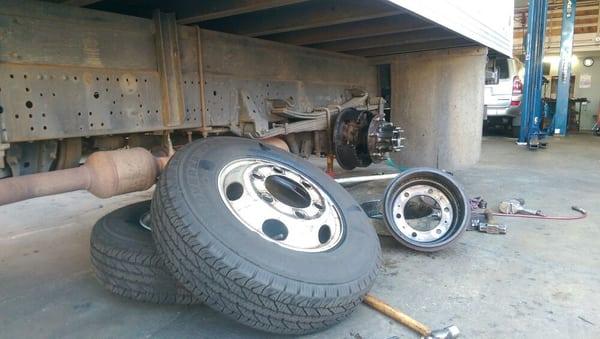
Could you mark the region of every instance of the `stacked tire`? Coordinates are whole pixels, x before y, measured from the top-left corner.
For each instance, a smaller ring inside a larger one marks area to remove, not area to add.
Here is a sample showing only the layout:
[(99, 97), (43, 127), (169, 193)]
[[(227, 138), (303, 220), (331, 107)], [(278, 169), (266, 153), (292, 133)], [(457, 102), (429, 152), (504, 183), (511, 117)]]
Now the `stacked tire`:
[[(371, 287), (381, 264), (381, 252), (378, 239), (365, 214), (352, 197), (344, 189), (307, 161), (254, 140), (229, 137), (214, 137), (191, 143), (176, 153), (159, 179), (151, 204), (152, 236), (158, 253), (160, 269), (152, 268), (157, 273), (168, 271), (176, 283), (166, 285), (170, 295), (181, 293), (181, 286), (191, 297), (183, 301), (202, 302), (221, 313), (253, 328), (279, 334), (306, 334), (329, 327), (348, 317), (357, 307)], [(105, 277), (104, 270), (97, 276), (109, 287), (119, 284)], [(130, 268), (119, 267), (121, 276)]]
[(150, 201), (145, 201), (118, 209), (101, 218), (95, 225), (92, 230), (90, 245), (90, 256), (92, 268), (97, 278), (104, 287), (117, 295), (139, 301), (163, 304), (191, 304), (198, 303), (199, 299), (192, 294), (173, 278), (166, 266), (162, 257), (157, 251), (150, 230), (144, 228), (142, 219), (150, 211)]

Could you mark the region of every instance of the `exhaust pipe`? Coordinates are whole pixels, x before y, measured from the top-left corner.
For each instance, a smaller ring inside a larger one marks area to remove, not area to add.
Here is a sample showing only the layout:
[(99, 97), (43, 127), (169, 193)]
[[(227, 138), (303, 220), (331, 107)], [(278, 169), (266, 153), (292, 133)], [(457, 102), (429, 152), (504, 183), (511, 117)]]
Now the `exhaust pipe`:
[(105, 198), (132, 192), (147, 190), (155, 183), (157, 178), (167, 164), (169, 157), (156, 157), (144, 148), (132, 148), (132, 149), (96, 152), (90, 155), (84, 165), (76, 168), (9, 178), (0, 180), (0, 206), (33, 198), (69, 192), (79, 190), (86, 190), (98, 197)]

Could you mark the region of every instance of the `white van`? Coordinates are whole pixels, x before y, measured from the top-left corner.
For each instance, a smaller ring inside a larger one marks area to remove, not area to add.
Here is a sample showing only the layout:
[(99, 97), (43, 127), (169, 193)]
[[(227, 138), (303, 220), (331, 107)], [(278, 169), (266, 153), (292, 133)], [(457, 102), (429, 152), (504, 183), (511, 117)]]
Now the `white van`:
[(524, 69), (523, 65), (519, 60), (498, 55), (499, 56), (489, 56), (486, 66), (486, 74), (484, 96), (484, 128), (491, 127), (502, 126), (511, 133), (513, 137), (518, 137), (520, 129), (521, 107)]

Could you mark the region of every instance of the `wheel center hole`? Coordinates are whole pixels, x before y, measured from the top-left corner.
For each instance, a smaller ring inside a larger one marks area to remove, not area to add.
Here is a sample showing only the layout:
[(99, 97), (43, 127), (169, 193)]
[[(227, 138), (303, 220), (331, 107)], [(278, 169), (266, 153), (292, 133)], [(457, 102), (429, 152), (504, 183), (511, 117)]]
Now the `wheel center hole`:
[(265, 181), (265, 187), (274, 198), (287, 205), (297, 208), (305, 208), (311, 205), (311, 198), (309, 193), (302, 184), (298, 183), (287, 177), (280, 175), (270, 175)]
[(404, 209), (404, 218), (409, 225), (416, 230), (424, 232), (430, 231), (436, 228), (440, 223), (442, 214), (441, 213), (441, 208), (438, 202), (430, 196), (424, 195), (417, 195), (409, 199), (406, 203)]

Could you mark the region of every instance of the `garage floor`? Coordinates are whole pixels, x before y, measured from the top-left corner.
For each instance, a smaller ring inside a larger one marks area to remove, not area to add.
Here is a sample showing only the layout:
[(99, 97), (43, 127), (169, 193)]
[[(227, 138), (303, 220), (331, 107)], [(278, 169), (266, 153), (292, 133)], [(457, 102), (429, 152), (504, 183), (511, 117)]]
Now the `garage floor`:
[[(569, 214), (571, 205), (579, 205), (592, 213), (587, 219), (568, 222), (506, 219), (509, 228), (508, 235), (491, 235), (469, 232), (453, 247), (437, 254), (421, 254), (404, 249), (389, 239), (382, 239), (385, 267), (372, 290), (374, 294), (434, 327), (457, 324), (466, 338), (600, 338), (600, 218), (600, 137), (578, 135), (552, 141), (549, 149), (533, 153), (516, 147), (513, 140), (499, 137), (485, 137), (481, 162), (471, 169), (455, 173), (471, 196), (483, 195), (493, 207), (500, 199), (518, 196), (525, 198), (529, 206), (542, 209), (549, 214)], [(189, 307), (147, 305), (115, 297), (100, 287), (90, 270), (88, 252), (90, 228), (99, 217), (118, 207), (150, 197), (150, 191), (100, 201), (87, 193), (76, 192), (59, 196), (38, 199), (0, 208), (0, 338), (71, 337), (202, 337), (265, 337), (264, 333), (252, 331), (225, 318), (201, 305)], [(393, 336), (415, 338), (415, 334), (362, 305), (350, 320), (312, 337), (345, 338), (389, 338)], [(375, 198), (383, 191), (385, 183), (359, 185), (349, 189), (360, 201)]]

